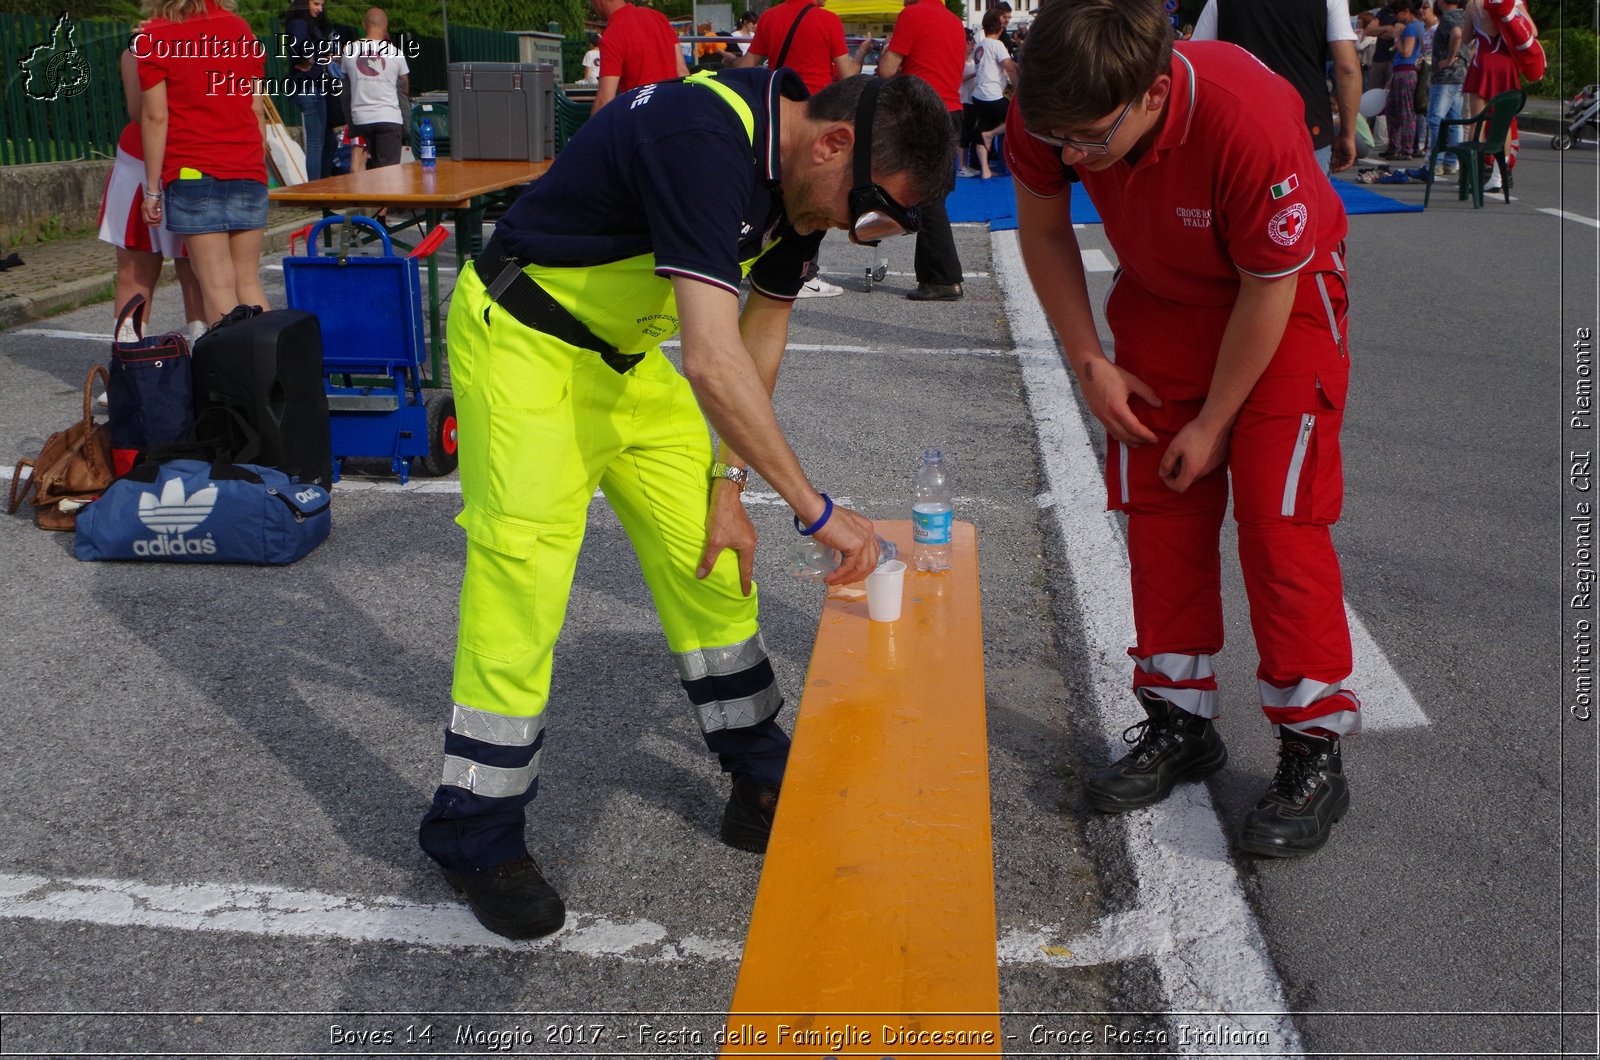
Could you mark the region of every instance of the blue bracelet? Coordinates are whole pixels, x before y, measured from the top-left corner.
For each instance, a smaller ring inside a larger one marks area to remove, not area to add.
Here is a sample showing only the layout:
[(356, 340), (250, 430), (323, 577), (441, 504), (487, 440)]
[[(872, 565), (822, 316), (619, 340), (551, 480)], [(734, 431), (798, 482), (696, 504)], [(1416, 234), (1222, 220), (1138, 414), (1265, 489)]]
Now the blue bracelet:
[(810, 536), (823, 527), (828, 521), (834, 509), (834, 505), (829, 495), (825, 492), (818, 491), (825, 503), (824, 511), (815, 523), (809, 526), (803, 526), (797, 513), (793, 517), (793, 524), (797, 532), (804, 536)]

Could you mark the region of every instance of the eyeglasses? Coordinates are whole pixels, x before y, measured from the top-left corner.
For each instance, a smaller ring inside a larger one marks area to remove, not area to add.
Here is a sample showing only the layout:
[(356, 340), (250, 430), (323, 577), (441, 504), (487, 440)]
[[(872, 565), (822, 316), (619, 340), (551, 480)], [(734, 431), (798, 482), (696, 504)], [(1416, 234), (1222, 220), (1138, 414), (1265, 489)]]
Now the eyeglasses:
[(882, 87), (882, 80), (874, 79), (864, 86), (858, 104), (855, 123), (856, 137), (853, 152), (853, 186), (847, 199), (851, 218), (849, 237), (852, 242), (864, 246), (876, 246), (883, 238), (918, 232), (922, 218), (918, 209), (898, 204), (886, 190), (871, 180), (871, 131), (877, 96)]
[(1104, 156), (1109, 154), (1109, 147), (1118, 130), (1130, 111), (1134, 101), (1130, 101), (1124, 107), (1104, 139), (1097, 142), (1088, 142), (1039, 133), (1029, 130), (1029, 134), (1038, 140), (1058, 149), (1070, 148), (1088, 156)]

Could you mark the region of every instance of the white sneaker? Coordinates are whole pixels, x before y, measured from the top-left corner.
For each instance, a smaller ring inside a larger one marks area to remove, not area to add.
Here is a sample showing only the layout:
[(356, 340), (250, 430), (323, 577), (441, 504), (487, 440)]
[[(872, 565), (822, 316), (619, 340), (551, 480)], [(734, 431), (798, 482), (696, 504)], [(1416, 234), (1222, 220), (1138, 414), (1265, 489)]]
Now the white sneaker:
[(1482, 189), (1485, 193), (1492, 192), (1501, 191), (1503, 186), (1501, 176), (1497, 169), (1492, 176), (1485, 182)]
[(968, 178), (979, 176), (979, 171), (971, 167), (963, 166), (958, 171), (958, 176)]
[(131, 320), (125, 320), (120, 323), (116, 332), (115, 339), (117, 343), (133, 344), (139, 341), (139, 336)]
[(818, 276), (804, 283), (797, 296), (799, 298), (828, 297), (839, 295), (843, 293), (843, 287), (829, 283)]
[(191, 344), (195, 342), (209, 330), (208, 326), (202, 321), (198, 320), (190, 320), (186, 327), (186, 337)]

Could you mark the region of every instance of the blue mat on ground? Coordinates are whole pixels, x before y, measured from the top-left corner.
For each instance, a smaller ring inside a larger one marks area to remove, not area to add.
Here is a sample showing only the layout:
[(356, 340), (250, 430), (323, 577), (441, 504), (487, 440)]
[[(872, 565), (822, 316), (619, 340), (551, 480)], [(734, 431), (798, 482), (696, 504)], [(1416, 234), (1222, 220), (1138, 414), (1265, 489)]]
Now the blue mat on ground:
[[(1408, 202), (1392, 198), (1372, 190), (1368, 187), (1341, 179), (1334, 179), (1332, 183), (1344, 204), (1347, 215), (1414, 212), (1423, 212), (1424, 208), (1420, 202)], [(1398, 186), (1415, 188), (1419, 193), (1423, 190), (1420, 184)]]
[[(947, 201), (947, 209), (952, 223), (988, 223), (992, 231), (1014, 230), (1017, 226), (1014, 185), (1009, 175), (1002, 172), (987, 180), (976, 177), (960, 177)], [(1072, 185), (1071, 214), (1075, 223), (1100, 224), (1101, 219), (1085, 191), (1078, 185)]]
[[(998, 174), (989, 180), (974, 177), (957, 179), (955, 188), (946, 201), (951, 222), (988, 223), (992, 231), (1012, 230), (1017, 227), (1014, 186), (1008, 175)], [(1422, 204), (1397, 199), (1346, 180), (1334, 179), (1333, 184), (1349, 215), (1412, 212), (1423, 212)], [(1081, 185), (1072, 185), (1071, 215), (1074, 223), (1097, 224), (1103, 222)]]

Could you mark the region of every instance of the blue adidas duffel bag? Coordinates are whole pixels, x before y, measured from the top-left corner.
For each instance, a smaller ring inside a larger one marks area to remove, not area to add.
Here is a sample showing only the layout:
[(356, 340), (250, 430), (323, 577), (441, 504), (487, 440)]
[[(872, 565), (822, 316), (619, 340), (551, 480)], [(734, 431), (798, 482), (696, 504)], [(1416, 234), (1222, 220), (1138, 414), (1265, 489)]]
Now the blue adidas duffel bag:
[(213, 464), (196, 460), (141, 464), (107, 488), (101, 497), (82, 509), (77, 517), (74, 553), (81, 560), (150, 560), (196, 563), (288, 564), (306, 555), (327, 537), (331, 529), (330, 494), (317, 484), (302, 483), (274, 468), (245, 464)]

